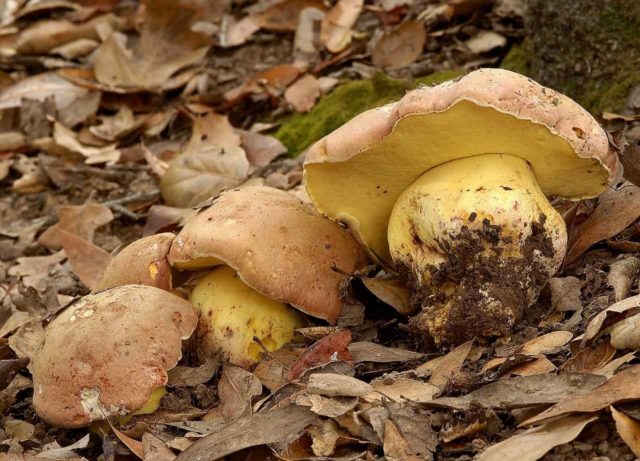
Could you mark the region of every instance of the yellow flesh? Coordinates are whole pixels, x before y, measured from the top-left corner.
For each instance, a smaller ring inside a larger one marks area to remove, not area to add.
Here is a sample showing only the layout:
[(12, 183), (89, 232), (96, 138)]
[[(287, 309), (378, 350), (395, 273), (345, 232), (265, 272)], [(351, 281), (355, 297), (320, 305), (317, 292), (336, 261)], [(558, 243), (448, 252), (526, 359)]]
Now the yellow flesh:
[(211, 355), (220, 352), (234, 364), (245, 367), (260, 360), (261, 346), (252, 339), (256, 336), (269, 351), (273, 351), (290, 342), (293, 338), (295, 329), (304, 326), (303, 318), (299, 313), (286, 304), (272, 300), (254, 290), (242, 282), (234, 270), (227, 266), (215, 268), (198, 282), (191, 294), (190, 301), (200, 313), (200, 320), (198, 331), (200, 346), (204, 353)]
[(153, 390), (146, 404), (141, 408), (132, 414), (136, 415), (151, 414), (155, 412), (160, 406), (162, 398), (167, 394), (166, 388), (162, 387)]
[[(555, 244), (557, 256), (554, 260), (543, 260), (550, 274), (555, 272), (563, 257), (566, 240), (566, 229), (563, 219), (552, 207), (539, 187), (529, 165), (522, 159), (508, 155), (488, 154), (456, 160), (431, 169), (405, 190), (397, 200), (390, 217), (388, 228), (388, 241), (393, 260), (411, 268), (418, 281), (423, 282), (430, 267), (438, 266), (448, 259), (448, 253), (442, 249), (442, 242), (454, 246), (463, 226), (472, 230), (482, 230), (484, 219), (492, 226), (499, 226), (502, 237), (511, 237), (512, 243), (499, 242), (492, 246), (501, 249), (500, 258), (522, 258), (522, 245), (531, 232), (533, 226), (544, 214), (546, 233)], [(493, 248), (486, 248), (487, 257), (493, 252)]]
[(311, 163), (305, 166), (305, 178), (307, 191), (320, 211), (347, 223), (358, 237), (379, 257), (388, 261), (387, 228), (390, 213), (398, 196), (424, 173), (437, 165), (460, 158), (490, 153), (506, 153), (527, 160), (532, 167), (538, 183), (545, 194), (574, 198), (597, 196), (606, 186), (607, 173), (596, 160), (578, 158), (567, 141), (551, 132), (544, 126), (462, 100), (445, 112), (408, 116), (398, 122), (392, 134), (346, 162)]

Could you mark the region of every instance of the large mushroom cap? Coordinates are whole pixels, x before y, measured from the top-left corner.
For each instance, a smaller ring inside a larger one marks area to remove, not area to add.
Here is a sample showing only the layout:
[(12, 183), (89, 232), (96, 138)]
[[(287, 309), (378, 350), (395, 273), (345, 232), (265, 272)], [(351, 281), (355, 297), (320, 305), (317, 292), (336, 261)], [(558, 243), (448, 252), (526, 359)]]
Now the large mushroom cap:
[(33, 363), (34, 396), (33, 403), (37, 413), (50, 424), (61, 427), (81, 427), (106, 416), (130, 414), (144, 407), (154, 390), (167, 384), (167, 371), (176, 365), (182, 354), (182, 341), (190, 337), (197, 325), (198, 315), (190, 303), (161, 289), (146, 286), (126, 285), (84, 297), (71, 305), (49, 324), (45, 332), (44, 341)]
[(171, 268), (166, 257), (176, 235), (169, 233), (160, 233), (137, 240), (126, 247), (111, 260), (98, 284), (93, 291), (97, 292), (109, 288), (129, 284), (135, 284), (153, 286), (167, 290), (172, 290), (172, 279)]
[(604, 131), (590, 114), (570, 98), (542, 86), (522, 75), (499, 69), (481, 69), (455, 80), (431, 87), (424, 87), (411, 91), (399, 101), (361, 114), (313, 145), (308, 153), (305, 165), (305, 183), (310, 196), (320, 211), (349, 225), (358, 238), (377, 256), (384, 260), (390, 260), (387, 239), (387, 224), (394, 204), (401, 193), (426, 171), (451, 160), (484, 154), (508, 154), (522, 158), (531, 165), (539, 185), (545, 194), (577, 199), (599, 195), (608, 184), (620, 178), (622, 169)]
[(286, 192), (269, 187), (254, 186), (225, 192), (207, 209), (188, 222), (176, 238), (169, 253), (170, 264), (180, 269), (200, 269), (225, 263), (237, 271), (243, 282), (269, 298), (288, 303), (310, 315), (335, 323), (341, 311), (340, 286), (349, 275), (366, 264), (366, 256), (349, 232), (334, 222), (323, 217), (308, 204)]

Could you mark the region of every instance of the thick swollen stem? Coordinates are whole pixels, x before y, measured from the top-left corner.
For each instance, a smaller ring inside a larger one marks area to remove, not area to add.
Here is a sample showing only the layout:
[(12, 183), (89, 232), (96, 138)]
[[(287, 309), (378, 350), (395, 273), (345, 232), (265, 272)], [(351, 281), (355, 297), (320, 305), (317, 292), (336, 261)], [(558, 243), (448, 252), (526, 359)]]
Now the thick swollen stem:
[(560, 266), (566, 249), (566, 228), (562, 217), (554, 210), (537, 184), (533, 171), (527, 162), (514, 156), (499, 154), (486, 154), (451, 161), (428, 171), (407, 188), (395, 203), (388, 226), (388, 240), (393, 260), (409, 279), (424, 310), (413, 322), (416, 327), (431, 334), (437, 344), (455, 344), (476, 336), (506, 335), (522, 315), (524, 309), (534, 303), (543, 287)]

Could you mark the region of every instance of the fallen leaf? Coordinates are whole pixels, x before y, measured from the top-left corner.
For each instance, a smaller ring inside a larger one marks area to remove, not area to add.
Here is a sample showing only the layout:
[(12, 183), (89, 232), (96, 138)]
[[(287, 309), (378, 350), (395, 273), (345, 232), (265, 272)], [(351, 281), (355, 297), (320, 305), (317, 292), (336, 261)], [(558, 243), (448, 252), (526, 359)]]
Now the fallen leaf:
[(197, 367), (178, 366), (168, 371), (168, 384), (172, 386), (187, 387), (191, 387), (206, 383), (212, 379), (219, 367), (219, 361), (213, 358), (207, 358), (204, 364)]
[(183, 226), (186, 222), (197, 214), (196, 210), (189, 208), (178, 208), (161, 205), (153, 205), (149, 210), (143, 233), (143, 237), (162, 232), (170, 231)]
[(636, 358), (635, 352), (631, 352), (619, 358), (612, 360), (608, 363), (602, 367), (594, 371), (593, 374), (601, 375), (609, 378), (613, 377), (618, 368), (627, 363), (628, 363)]
[(409, 445), (396, 426), (391, 420), (387, 420), (384, 429), (384, 439), (383, 448), (386, 459), (390, 461), (419, 461), (420, 459), (414, 454)]
[(332, 397), (340, 396), (347, 397), (358, 397), (369, 393), (374, 390), (371, 385), (363, 381), (348, 376), (329, 373), (315, 373), (310, 376), (307, 385), (307, 390), (309, 393)]
[(617, 302), (625, 299), (628, 295), (632, 285), (635, 281), (640, 270), (640, 259), (633, 256), (614, 261), (610, 266), (610, 268), (607, 280), (614, 290), (615, 301)]
[(367, 401), (380, 401), (382, 396), (387, 398), (394, 402), (401, 403), (407, 401), (422, 403), (431, 401), (433, 397), (440, 393), (440, 389), (434, 385), (420, 381), (412, 379), (398, 377), (394, 378), (386, 377), (373, 381), (371, 384), (375, 392), (362, 397)]
[[(186, 1), (175, 2), (170, 0), (148, 0), (143, 2), (146, 8), (145, 19), (139, 38), (131, 50), (126, 47), (127, 37), (117, 32), (112, 33), (102, 44), (96, 53), (94, 67), (95, 76), (98, 81), (112, 88), (117, 88), (125, 91), (154, 90), (163, 90), (168, 82), (178, 72), (203, 60), (211, 43), (211, 38), (193, 30), (192, 26), (199, 21), (206, 21), (215, 5), (204, 2), (190, 4)], [(172, 14), (165, 13), (172, 10)]]
[[(9, 268), (8, 274), (22, 279), (22, 282), (27, 286), (32, 286), (38, 290), (44, 290), (48, 282), (49, 275), (56, 267), (60, 267), (60, 263), (68, 258), (64, 251), (58, 252), (47, 256), (20, 257), (15, 261), (18, 263)], [(4, 331), (6, 328), (0, 328)]]
[(469, 51), (475, 54), (482, 54), (493, 50), (496, 48), (503, 48), (507, 43), (506, 37), (496, 32), (490, 31), (480, 31), (477, 35), (464, 42)]
[(109, 223), (114, 219), (112, 211), (106, 206), (88, 200), (83, 204), (78, 206), (68, 205), (59, 207), (57, 211), (59, 222), (53, 226), (47, 229), (38, 239), (38, 243), (49, 249), (56, 250), (61, 248), (62, 244), (57, 231), (60, 229), (72, 233), (81, 238), (89, 242), (93, 242), (96, 229)]
[(257, 377), (251, 373), (241, 368), (229, 365), (225, 365), (223, 369), (221, 378), (218, 384), (218, 393), (223, 415), (226, 423), (229, 424), (243, 417), (251, 415), (252, 403), (253, 398), (259, 396), (262, 392), (262, 385)]
[(553, 309), (560, 312), (581, 310), (582, 306), (581, 295), (582, 283), (578, 278), (571, 276), (566, 277), (553, 277), (549, 282), (549, 286), (551, 293), (551, 302)]
[[(34, 319), (29, 322), (21, 325), (15, 333), (9, 337), (8, 343), (11, 348), (18, 357), (22, 359), (26, 359), (28, 363), (32, 361), (40, 348), (42, 341), (44, 338), (44, 331), (40, 319)], [(27, 368), (31, 369), (30, 364)]]
[(0, 391), (5, 390), (11, 383), (18, 372), (27, 366), (29, 359), (25, 358), (18, 358), (14, 359), (0, 360)]
[(333, 455), (340, 435), (339, 428), (336, 422), (331, 419), (324, 420), (319, 420), (306, 430), (312, 439), (312, 443), (311, 447), (314, 455), (321, 457), (327, 457)]
[(299, 19), (294, 39), (294, 49), (303, 55), (311, 57), (318, 52), (320, 45), (319, 26), (325, 15), (324, 9), (320, 9), (313, 7), (307, 7), (300, 12)]
[(50, 53), (58, 55), (70, 60), (83, 57), (94, 51), (100, 44), (97, 40), (85, 38), (81, 38), (50, 49)]
[(401, 404), (389, 403), (385, 405), (389, 412), (389, 416), (406, 439), (413, 452), (424, 459), (429, 459), (436, 450), (438, 443), (438, 438), (436, 433), (432, 427), (432, 422), (430, 414), (424, 410)]
[(298, 66), (290, 64), (282, 64), (257, 73), (251, 77), (243, 84), (224, 93), (224, 98), (230, 102), (235, 102), (252, 94), (259, 94), (263, 93), (277, 95), (282, 94), (287, 87), (300, 76), (301, 70)]
[(255, 414), (241, 419), (227, 425), (222, 429), (204, 437), (194, 443), (177, 457), (175, 461), (196, 461), (206, 459), (210, 461), (214, 461), (243, 449), (264, 444), (279, 443), (290, 443), (298, 437), (300, 432), (313, 423), (318, 417), (306, 407), (292, 405), (282, 408)]
[(143, 461), (173, 461), (176, 456), (169, 448), (163, 440), (149, 432), (145, 432), (142, 437), (143, 450), (144, 456)]
[(569, 372), (577, 372), (584, 373), (593, 372), (600, 369), (612, 360), (616, 353), (616, 349), (612, 347), (609, 341), (604, 341), (594, 346), (590, 346), (581, 350), (574, 356), (568, 359), (562, 366), (562, 370)]
[(629, 349), (636, 350), (640, 349), (640, 314), (637, 314), (631, 317), (626, 318), (614, 324), (609, 331), (612, 346), (617, 349)]
[(579, 398), (606, 381), (605, 377), (591, 374), (571, 373), (563, 373), (558, 375), (548, 374), (519, 377), (494, 382), (486, 385), (468, 394), (458, 397), (441, 397), (427, 402), (431, 406), (467, 411), (474, 407), (508, 409), (521, 408), (538, 405), (547, 405), (556, 403), (567, 397), (573, 395)]
[(0, 410), (3, 413), (7, 412), (9, 409), (15, 402), (19, 393), (24, 390), (32, 387), (32, 383), (30, 379), (18, 374), (11, 382), (8, 387), (0, 392)]
[(81, 238), (76, 235), (61, 229), (57, 229), (57, 237), (63, 248), (76, 275), (89, 289), (93, 289), (99, 282), (105, 269), (113, 257), (108, 253), (90, 242)]
[(602, 240), (615, 236), (640, 217), (640, 188), (625, 182), (625, 185), (617, 189), (607, 189), (600, 197), (596, 209), (583, 223), (575, 227), (569, 238), (567, 254), (564, 264), (569, 264), (574, 261), (580, 256), (592, 245)]
[(556, 369), (556, 366), (548, 359), (543, 355), (539, 356), (539, 357), (532, 361), (522, 364), (510, 369), (509, 373), (520, 376), (529, 376), (539, 374), (544, 374), (552, 372)]
[(307, 8), (311, 8), (322, 11), (326, 11), (326, 6), (322, 0), (281, 0), (253, 16), (260, 28), (273, 31), (295, 31), (298, 26), (301, 12)]
[[(459, 372), (463, 364), (473, 345), (473, 339), (457, 347), (447, 354), (438, 362), (437, 366), (431, 373), (429, 383), (442, 390), (446, 387), (455, 374)], [(418, 366), (417, 373), (420, 373)]]
[(297, 80), (285, 90), (284, 94), (285, 100), (292, 105), (296, 112), (308, 112), (315, 104), (321, 93), (319, 81), (312, 74), (306, 74)]
[(477, 461), (498, 461), (509, 460), (530, 461), (538, 460), (554, 447), (570, 442), (576, 438), (589, 423), (597, 419), (597, 416), (587, 415), (579, 415), (566, 417), (528, 430), (490, 447), (477, 457)]
[(624, 413), (615, 409), (613, 406), (610, 406), (610, 410), (616, 426), (618, 433), (623, 440), (629, 447), (637, 457), (640, 457), (640, 422), (628, 416)]
[(420, 353), (396, 348), (391, 348), (370, 342), (355, 342), (350, 344), (348, 349), (351, 354), (354, 363), (370, 362), (379, 363), (407, 362), (422, 359), (425, 355)]
[(392, 307), (399, 313), (403, 315), (410, 315), (416, 312), (416, 306), (410, 302), (411, 295), (410, 291), (402, 281), (396, 279), (376, 278), (362, 277), (361, 279), (366, 288), (379, 299)]
[(536, 337), (526, 342), (523, 346), (520, 352), (523, 354), (534, 356), (542, 354), (552, 353), (569, 342), (573, 338), (573, 333), (569, 331), (554, 331), (538, 337)]
[(352, 28), (355, 24), (362, 11), (364, 2), (363, 0), (339, 0), (326, 14), (323, 19), (321, 25), (321, 40), (329, 51), (333, 53), (338, 53), (344, 50), (350, 44), (352, 37)]
[(589, 323), (585, 329), (583, 337), (583, 342), (587, 342), (595, 339), (605, 326), (609, 326), (617, 320), (622, 320), (623, 316), (620, 314), (624, 314), (627, 311), (640, 308), (640, 295), (636, 295), (615, 303), (603, 311), (597, 314)]
[(135, 131), (142, 128), (146, 120), (146, 116), (140, 116), (136, 117), (131, 109), (127, 106), (122, 106), (117, 113), (111, 116), (99, 116), (99, 123), (89, 127), (89, 132), (98, 138), (105, 141), (110, 142), (116, 141), (129, 135)]
[(101, 147), (97, 147), (86, 145), (80, 142), (76, 133), (62, 124), (55, 122), (53, 132), (53, 139), (57, 147), (64, 149), (72, 153), (78, 154), (85, 158), (85, 162), (89, 164), (102, 163), (116, 163), (120, 157), (120, 152), (116, 147), (116, 143), (108, 144)]
[(598, 387), (580, 395), (568, 396), (547, 410), (523, 422), (522, 425), (529, 425), (541, 422), (550, 418), (577, 412), (593, 412), (601, 410), (619, 402), (640, 399), (640, 364), (626, 369), (617, 374)]
[(305, 350), (291, 368), (286, 377), (290, 382), (302, 376), (308, 370), (331, 362), (337, 360), (351, 360), (352, 358), (348, 351), (348, 347), (352, 340), (352, 336), (350, 330), (339, 330), (328, 335), (321, 339)]
[[(311, 410), (318, 415), (333, 418), (341, 416), (354, 409), (358, 403), (358, 397), (327, 397), (317, 394), (311, 394), (306, 396)], [(300, 398), (295, 402), (301, 406)]]
[(241, 142), (241, 146), (245, 151), (248, 160), (251, 165), (258, 167), (263, 167), (269, 165), (275, 158), (287, 153), (287, 149), (281, 141), (272, 136), (250, 131), (242, 130), (238, 130)]
[[(0, 133), (0, 152), (8, 152), (15, 151), (19, 150), (28, 145), (28, 141), (25, 135), (18, 131), (9, 131), (11, 132)], [(7, 159), (2, 162), (8, 162), (9, 166), (12, 162)], [(5, 176), (1, 176), (2, 178), (6, 177), (6, 173)], [(2, 97), (0, 95), (0, 100)]]
[(35, 457), (41, 458), (58, 460), (67, 459), (77, 458), (78, 456), (75, 450), (83, 450), (89, 446), (90, 438), (90, 434), (86, 434), (86, 435), (75, 442), (75, 443), (62, 447), (50, 449), (44, 449)]
[(114, 426), (109, 419), (105, 417), (105, 419), (113, 432), (120, 441), (135, 455), (142, 460), (144, 459), (144, 448), (142, 442), (141, 442), (130, 437), (120, 431), (116, 428)]
[(419, 21), (405, 21), (397, 28), (389, 33), (382, 35), (375, 45), (371, 57), (375, 66), (382, 68), (401, 68), (413, 63), (421, 56), (426, 40), (426, 32), (423, 24)]

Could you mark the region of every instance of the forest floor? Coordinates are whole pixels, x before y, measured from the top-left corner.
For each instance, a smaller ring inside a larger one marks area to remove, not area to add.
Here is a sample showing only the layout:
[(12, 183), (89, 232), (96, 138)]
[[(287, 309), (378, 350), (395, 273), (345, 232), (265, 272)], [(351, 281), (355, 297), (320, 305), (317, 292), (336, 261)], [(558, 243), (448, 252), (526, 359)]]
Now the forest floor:
[[(62, 429), (49, 426), (37, 416), (31, 404), (33, 392), (29, 363), (40, 345), (47, 316), (94, 287), (113, 254), (140, 237), (179, 229), (203, 200), (248, 182), (301, 192), (304, 151), (310, 144), (363, 110), (394, 100), (418, 84), (434, 84), (480, 67), (500, 67), (508, 51), (525, 37), (522, 2), (481, 0), (342, 0), (332, 5), (321, 0), (243, 1), (154, 1), (98, 0), (33, 2), (12, 0), (0, 6), (0, 459), (40, 459), (167, 460), (225, 459), (448, 460), (631, 460), (640, 455), (640, 367), (636, 353), (640, 346), (639, 256), (640, 177), (634, 161), (640, 153), (640, 97), (633, 93), (620, 113), (595, 113), (623, 154), (627, 181), (609, 189), (598, 199), (555, 203), (567, 221), (570, 248), (564, 266), (509, 337), (469, 342), (451, 350), (425, 350), (407, 330), (408, 317), (369, 294), (355, 276), (352, 288), (363, 308), (342, 319), (337, 328), (318, 323), (304, 330), (305, 340), (265, 356), (250, 372), (186, 354), (158, 411), (106, 428)], [(350, 350), (351, 359), (335, 360), (336, 354), (314, 358), (321, 371), (350, 375), (374, 386), (367, 396), (308, 397), (305, 379), (289, 384), (283, 375), (318, 340), (338, 354)], [(318, 415), (303, 431), (289, 423), (301, 405)], [(208, 162), (197, 156), (227, 148), (241, 153), (224, 162)], [(339, 345), (342, 332), (351, 332), (351, 346)], [(552, 418), (527, 422), (548, 408)], [(217, 393), (223, 380), (237, 392)], [(242, 426), (243, 437), (224, 436)], [(262, 417), (275, 406), (280, 410), (267, 420)], [(333, 27), (322, 26), (324, 16), (332, 19)], [(191, 164), (174, 160), (194, 156)]]

